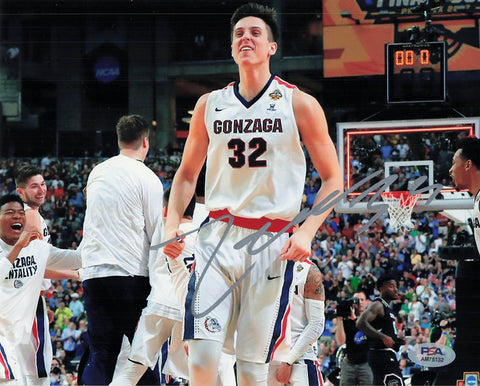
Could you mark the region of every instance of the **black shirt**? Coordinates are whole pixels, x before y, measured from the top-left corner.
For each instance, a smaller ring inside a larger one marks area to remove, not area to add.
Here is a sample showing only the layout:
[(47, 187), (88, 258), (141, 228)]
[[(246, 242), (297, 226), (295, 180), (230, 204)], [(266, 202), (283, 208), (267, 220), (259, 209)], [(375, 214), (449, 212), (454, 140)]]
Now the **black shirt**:
[(359, 364), (367, 362), (367, 353), (369, 349), (368, 341), (367, 340), (367, 336), (356, 327), (356, 322), (351, 319), (343, 319), (343, 325), (345, 333), (346, 339), (346, 346), (345, 351), (348, 361), (353, 364)]
[[(395, 318), (390, 308), (384, 299), (378, 297), (373, 301), (377, 301), (381, 303), (384, 309), (384, 316), (377, 315), (377, 317), (370, 324), (377, 330), (397, 341), (397, 338), (395, 322)], [(376, 339), (371, 339), (371, 347), (377, 349), (383, 349), (387, 348), (384, 344), (382, 340)]]

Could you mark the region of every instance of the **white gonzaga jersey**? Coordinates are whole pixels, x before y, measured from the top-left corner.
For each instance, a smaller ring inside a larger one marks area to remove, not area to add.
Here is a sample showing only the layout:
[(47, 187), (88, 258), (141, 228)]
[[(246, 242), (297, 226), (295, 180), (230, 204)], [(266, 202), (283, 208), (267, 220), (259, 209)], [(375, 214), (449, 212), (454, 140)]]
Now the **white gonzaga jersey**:
[(257, 97), (248, 102), (239, 94), (238, 82), (232, 83), (220, 90), (213, 91), (208, 97), (205, 113), (205, 123), (209, 138), (207, 161), (205, 202), (208, 210), (228, 209), (233, 215), (251, 218), (262, 218), (290, 220), (299, 213), (306, 174), (306, 163), (301, 144), (292, 104), (293, 92), (296, 87), (273, 75)]
[[(296, 262), (294, 269), (294, 284), (293, 282), (294, 292), (291, 303), (291, 332), (292, 348), (298, 338), (304, 330), (308, 323), (307, 316), (305, 310), (305, 305), (304, 288), (310, 268), (313, 263), (308, 260), (304, 262)], [(302, 355), (301, 359), (309, 359), (314, 361), (317, 359), (316, 354), (317, 348), (315, 345), (311, 345), (307, 351)]]
[[(181, 254), (175, 260), (174, 264), (163, 252), (163, 248), (150, 251), (149, 264), (151, 291), (148, 297), (148, 301), (157, 303), (170, 309), (168, 314), (162, 313), (162, 315), (178, 321), (182, 321), (181, 312), (181, 306), (179, 300), (184, 298), (186, 293), (190, 269), (194, 259), (193, 255), (195, 242), (195, 233), (185, 236), (185, 246)], [(179, 229), (186, 233), (196, 229), (192, 222), (180, 224)], [(161, 243), (160, 232), (155, 231), (152, 241), (152, 246), (156, 245)], [(158, 226), (158, 229), (163, 233), (163, 227)]]
[[(0, 281), (0, 334), (18, 345), (22, 338), (30, 338), (35, 313), (46, 267), (53, 269), (76, 269), (81, 267), (80, 253), (72, 250), (63, 250), (56, 248), (51, 245), (39, 240), (32, 240), (29, 245), (21, 250), (14, 263), (2, 269)], [(0, 240), (0, 260), (6, 260), (6, 255), (14, 248)]]
[(195, 227), (195, 228), (199, 228), (202, 224), (207, 218), (210, 212), (206, 209), (205, 204), (200, 203), (196, 202), (195, 205), (192, 221)]
[[(181, 253), (175, 260), (167, 257), (168, 267), (173, 286), (174, 292), (183, 312), (183, 307), (185, 300), (187, 291), (188, 281), (190, 277), (190, 273), (194, 260), (195, 243), (197, 232), (193, 232), (185, 236), (184, 241), (185, 243), (184, 248)], [(197, 226), (192, 222), (187, 222), (179, 224), (179, 229), (186, 234), (197, 229)]]

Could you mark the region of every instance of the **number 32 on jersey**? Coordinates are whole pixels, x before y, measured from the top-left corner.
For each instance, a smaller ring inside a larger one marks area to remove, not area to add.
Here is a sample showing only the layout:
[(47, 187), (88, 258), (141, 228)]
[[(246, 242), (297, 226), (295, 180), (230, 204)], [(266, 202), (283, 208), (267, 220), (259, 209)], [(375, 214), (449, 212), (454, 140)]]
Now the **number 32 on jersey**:
[(255, 137), (248, 141), (248, 143), (239, 138), (233, 138), (228, 143), (228, 148), (233, 150), (233, 157), (229, 157), (229, 164), (234, 168), (240, 168), (246, 165), (249, 167), (266, 167), (267, 163), (268, 162), (260, 157), (267, 151), (267, 143), (262, 137)]

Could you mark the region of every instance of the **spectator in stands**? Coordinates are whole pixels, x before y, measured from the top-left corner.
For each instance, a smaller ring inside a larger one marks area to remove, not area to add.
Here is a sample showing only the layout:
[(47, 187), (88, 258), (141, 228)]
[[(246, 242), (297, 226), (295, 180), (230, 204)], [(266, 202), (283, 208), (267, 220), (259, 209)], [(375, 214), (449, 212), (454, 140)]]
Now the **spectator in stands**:
[(52, 297), (48, 300), (49, 305), (54, 312), (58, 307), (61, 300), (61, 298), (59, 298), (56, 290), (55, 288), (52, 292)]
[(79, 299), (79, 295), (78, 293), (74, 293), (71, 295), (72, 299), (69, 304), (69, 307), (72, 312), (74, 320), (78, 321), (79, 317), (83, 315), (84, 311), (84, 307), (83, 302)]
[(59, 301), (59, 306), (55, 311), (55, 318), (59, 327), (63, 330), (67, 327), (73, 315), (72, 311), (65, 305), (65, 301), (63, 299)]
[(81, 319), (79, 322), (79, 326), (78, 330), (80, 334), (79, 335), (75, 349), (75, 357), (81, 358), (86, 351), (87, 351), (89, 343), (88, 337), (88, 333), (87, 328), (86, 319)]
[(341, 260), (338, 264), (337, 268), (342, 271), (342, 277), (347, 278), (351, 277), (353, 269), (353, 263), (350, 259), (349, 261), (346, 255), (341, 255)]
[(76, 344), (81, 334), (79, 330), (77, 330), (75, 322), (70, 322), (66, 328), (62, 332), (61, 338), (63, 342), (63, 348), (65, 352), (65, 363), (66, 367), (70, 368), (72, 359), (75, 357), (75, 352)]

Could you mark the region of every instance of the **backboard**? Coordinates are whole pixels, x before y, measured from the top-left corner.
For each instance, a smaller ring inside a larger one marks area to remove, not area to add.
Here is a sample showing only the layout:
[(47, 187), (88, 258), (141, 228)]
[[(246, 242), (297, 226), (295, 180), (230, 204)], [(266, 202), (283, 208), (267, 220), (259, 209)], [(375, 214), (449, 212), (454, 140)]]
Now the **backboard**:
[(381, 191), (408, 191), (422, 194), (413, 211), (438, 211), (464, 209), (472, 209), (473, 201), (468, 192), (456, 192), (453, 188), (449, 173), (453, 156), (459, 139), (469, 136), (479, 136), (480, 128), (480, 116), (472, 118), (463, 118), (362, 122), (345, 122), (337, 123), (337, 148), (340, 164), (343, 171), (345, 191), (341, 199), (336, 205), (335, 210), (340, 213), (365, 213), (378, 211), (377, 203), (382, 203)]

